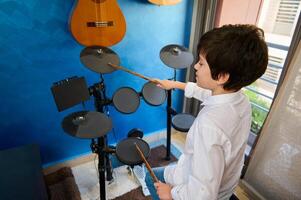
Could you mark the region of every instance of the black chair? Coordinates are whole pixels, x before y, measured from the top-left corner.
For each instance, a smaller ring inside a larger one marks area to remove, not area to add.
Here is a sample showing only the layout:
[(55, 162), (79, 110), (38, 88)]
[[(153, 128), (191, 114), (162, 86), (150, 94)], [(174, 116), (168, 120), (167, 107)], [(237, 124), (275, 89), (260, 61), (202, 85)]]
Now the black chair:
[(0, 151), (0, 199), (11, 200), (21, 199), (24, 200), (43, 200), (48, 199), (47, 192), (43, 176), (41, 164), (39, 146), (32, 144), (24, 146)]

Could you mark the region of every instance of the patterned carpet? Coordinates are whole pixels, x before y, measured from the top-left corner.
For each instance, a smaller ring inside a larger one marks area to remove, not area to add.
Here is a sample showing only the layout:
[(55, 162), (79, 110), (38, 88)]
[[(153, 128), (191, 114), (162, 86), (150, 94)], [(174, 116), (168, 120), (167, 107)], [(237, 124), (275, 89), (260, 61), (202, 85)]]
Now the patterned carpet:
[(50, 200), (79, 200), (81, 199), (79, 190), (76, 184), (71, 168), (64, 167), (59, 170), (44, 177), (47, 188), (48, 195)]

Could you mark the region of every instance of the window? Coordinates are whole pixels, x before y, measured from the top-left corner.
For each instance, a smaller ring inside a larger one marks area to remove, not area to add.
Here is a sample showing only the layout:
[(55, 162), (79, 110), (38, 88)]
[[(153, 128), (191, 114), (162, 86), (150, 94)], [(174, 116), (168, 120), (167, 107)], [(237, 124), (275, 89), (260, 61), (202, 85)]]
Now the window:
[(272, 103), (286, 57), (298, 18), (300, 11), (300, 4), (301, 0), (265, 0), (262, 5), (258, 23), (257, 25), (265, 31), (265, 38), (267, 42), (269, 51), (269, 61), (267, 69), (263, 76), (250, 86), (244, 88), (244, 92), (250, 99), (252, 106), (252, 122), (251, 131), (256, 134), (257, 134), (263, 124)]

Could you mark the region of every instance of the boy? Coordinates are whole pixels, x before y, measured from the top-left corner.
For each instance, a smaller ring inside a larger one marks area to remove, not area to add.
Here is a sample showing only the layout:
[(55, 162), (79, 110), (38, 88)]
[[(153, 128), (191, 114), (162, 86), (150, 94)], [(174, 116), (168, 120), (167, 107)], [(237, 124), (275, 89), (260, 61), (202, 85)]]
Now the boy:
[(185, 91), (185, 96), (189, 98), (193, 97), (202, 101), (203, 108), (199, 113), (187, 135), (184, 151), (180, 157), (176, 165), (168, 166), (164, 168), (153, 169), (161, 182), (152, 184), (149, 174), (146, 180), (153, 198), (181, 200), (202, 200), (229, 199), (238, 183), (243, 165), (244, 159), (244, 153), (250, 129), (251, 121), (251, 107), (247, 98), (240, 89), (252, 83), (257, 79), (264, 74), (268, 63), (268, 52), (266, 44), (264, 40), (264, 34), (263, 30), (253, 25), (226, 25), (220, 28), (216, 28), (204, 34), (201, 38), (198, 45), (198, 61), (194, 66), (196, 73), (196, 83), (184, 83), (175, 81), (163, 80), (156, 80), (159, 82), (158, 86), (168, 90), (175, 88), (181, 89)]

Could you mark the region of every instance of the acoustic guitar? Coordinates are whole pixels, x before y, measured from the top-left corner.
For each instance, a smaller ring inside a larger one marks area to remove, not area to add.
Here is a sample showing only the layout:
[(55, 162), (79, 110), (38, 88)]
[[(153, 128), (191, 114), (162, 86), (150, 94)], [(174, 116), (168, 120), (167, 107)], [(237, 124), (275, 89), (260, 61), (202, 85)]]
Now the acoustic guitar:
[(148, 0), (149, 2), (157, 5), (173, 5), (177, 4), (181, 2), (181, 0)]
[(104, 46), (106, 47), (111, 46), (121, 41), (125, 34), (126, 30), (126, 24), (125, 19), (121, 10), (116, 0), (78, 0), (72, 12), (69, 22), (70, 30), (73, 36), (77, 42), (85, 46)]

